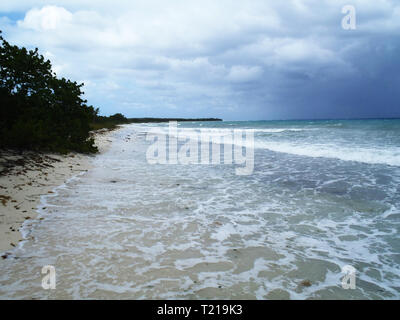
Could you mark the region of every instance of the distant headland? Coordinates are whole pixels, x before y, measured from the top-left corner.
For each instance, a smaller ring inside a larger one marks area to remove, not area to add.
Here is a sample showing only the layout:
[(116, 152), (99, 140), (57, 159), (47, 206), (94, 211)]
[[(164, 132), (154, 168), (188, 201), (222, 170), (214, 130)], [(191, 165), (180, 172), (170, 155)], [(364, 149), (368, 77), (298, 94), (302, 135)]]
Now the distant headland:
[(115, 129), (119, 125), (123, 124), (138, 123), (163, 123), (172, 121), (183, 122), (189, 122), (212, 121), (223, 121), (222, 119), (216, 118), (154, 118), (150, 117), (140, 118), (128, 118), (124, 116), (124, 115), (120, 113), (115, 114), (110, 116), (102, 116), (96, 115), (92, 120), (90, 124), (91, 130), (108, 129)]
[(189, 118), (129, 118), (128, 117), (127, 122), (132, 123), (150, 123), (157, 122), (155, 123), (164, 122), (176, 121), (179, 122), (188, 122), (207, 121), (223, 121), (223, 119), (215, 118), (193, 118), (195, 119)]

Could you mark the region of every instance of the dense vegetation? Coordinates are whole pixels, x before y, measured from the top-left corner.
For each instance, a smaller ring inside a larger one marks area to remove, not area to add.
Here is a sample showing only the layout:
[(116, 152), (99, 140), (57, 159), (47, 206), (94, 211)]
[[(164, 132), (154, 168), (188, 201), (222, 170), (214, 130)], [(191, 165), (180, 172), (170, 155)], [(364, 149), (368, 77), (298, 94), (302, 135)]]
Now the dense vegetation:
[(91, 129), (94, 130), (103, 129), (101, 128), (113, 129), (117, 127), (118, 126), (116, 125), (129, 123), (128, 119), (123, 115), (121, 113), (117, 113), (113, 115), (106, 117), (107, 116), (102, 116), (96, 115), (93, 119), (93, 120), (90, 124)]
[(59, 79), (52, 71), (50, 62), (38, 53), (38, 49), (28, 50), (10, 44), (0, 35), (0, 148), (14, 148), (64, 152), (71, 151), (86, 152), (93, 152), (97, 150), (89, 133), (90, 129), (90, 124), (97, 116), (98, 110), (86, 105), (87, 101), (82, 99), (82, 85), (63, 78)]

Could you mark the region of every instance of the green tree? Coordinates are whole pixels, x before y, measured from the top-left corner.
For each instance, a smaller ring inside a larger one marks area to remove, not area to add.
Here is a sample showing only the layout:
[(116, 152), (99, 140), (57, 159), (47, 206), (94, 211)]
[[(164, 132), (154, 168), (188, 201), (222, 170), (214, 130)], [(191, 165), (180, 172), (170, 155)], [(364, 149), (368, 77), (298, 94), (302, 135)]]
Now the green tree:
[(38, 49), (30, 50), (9, 44), (1, 35), (1, 30), (0, 33), (0, 147), (21, 148), (66, 152), (68, 151), (97, 152), (89, 133), (90, 129), (89, 123), (98, 115), (98, 110), (86, 104), (86, 100), (82, 99), (82, 85), (63, 78), (59, 79), (52, 71), (51, 63), (38, 53)]

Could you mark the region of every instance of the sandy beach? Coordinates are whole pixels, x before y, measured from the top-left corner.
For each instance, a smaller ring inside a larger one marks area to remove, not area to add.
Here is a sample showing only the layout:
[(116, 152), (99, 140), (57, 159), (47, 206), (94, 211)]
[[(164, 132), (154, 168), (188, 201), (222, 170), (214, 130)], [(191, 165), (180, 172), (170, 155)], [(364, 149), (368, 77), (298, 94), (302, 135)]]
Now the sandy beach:
[[(23, 239), (20, 229), (23, 223), (27, 220), (34, 220), (37, 216), (37, 206), (39, 205), (41, 196), (47, 194), (52, 193), (54, 188), (62, 184), (67, 180), (83, 171), (88, 171), (91, 167), (91, 160), (95, 155), (87, 155), (75, 153), (64, 155), (32, 152), (30, 151), (19, 152), (13, 151), (1, 151), (0, 157), (0, 252), (4, 260), (8, 255), (7, 251), (18, 245)], [(111, 142), (109, 135), (111, 131), (106, 129), (102, 129), (92, 133), (95, 138), (95, 143), (101, 153), (107, 150)]]

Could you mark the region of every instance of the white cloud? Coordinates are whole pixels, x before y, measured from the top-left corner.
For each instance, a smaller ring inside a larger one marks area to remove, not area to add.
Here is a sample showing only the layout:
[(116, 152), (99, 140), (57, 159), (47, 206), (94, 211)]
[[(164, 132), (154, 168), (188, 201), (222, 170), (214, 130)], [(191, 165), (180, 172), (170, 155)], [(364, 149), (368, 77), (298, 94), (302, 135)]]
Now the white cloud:
[(28, 11), (23, 21), (18, 21), (18, 26), (23, 28), (32, 29), (36, 31), (40, 31), (53, 30), (59, 28), (64, 27), (72, 21), (73, 15), (67, 10), (61, 7), (53, 6), (46, 6), (41, 9), (33, 9)]
[(253, 81), (259, 78), (262, 74), (262, 70), (263, 69), (258, 66), (233, 66), (230, 71), (227, 77), (229, 81), (236, 82), (246, 82)]

